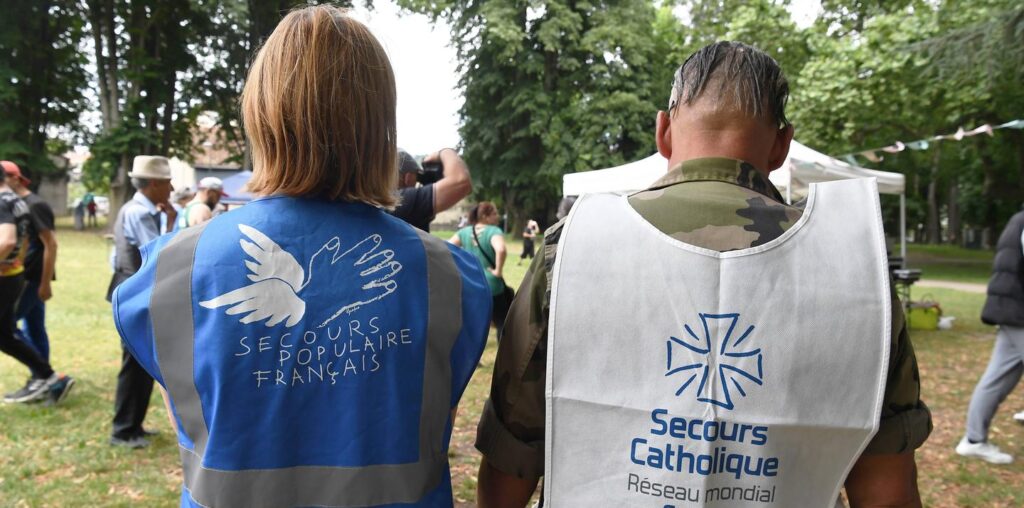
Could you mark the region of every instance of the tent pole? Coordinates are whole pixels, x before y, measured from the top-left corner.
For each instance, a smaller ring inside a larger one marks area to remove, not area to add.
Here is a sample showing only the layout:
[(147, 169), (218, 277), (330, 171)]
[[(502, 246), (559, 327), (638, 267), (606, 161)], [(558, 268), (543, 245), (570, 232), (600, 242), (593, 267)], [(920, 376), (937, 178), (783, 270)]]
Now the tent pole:
[(906, 269), (907, 265), (906, 234), (906, 203), (905, 192), (900, 195), (900, 242), (901, 268)]

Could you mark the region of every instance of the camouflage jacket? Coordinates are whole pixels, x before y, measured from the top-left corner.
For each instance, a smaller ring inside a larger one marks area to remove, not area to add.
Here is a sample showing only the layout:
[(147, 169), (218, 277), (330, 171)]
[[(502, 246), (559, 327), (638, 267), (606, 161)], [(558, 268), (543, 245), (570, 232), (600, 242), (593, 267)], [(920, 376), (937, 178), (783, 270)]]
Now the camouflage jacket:
[[(551, 273), (562, 226), (561, 222), (548, 229), (544, 236), (543, 255), (534, 260), (510, 309), (496, 358), (491, 389), (478, 429), (476, 445), (491, 465), (507, 473), (524, 478), (535, 478), (543, 476), (545, 416), (545, 373)], [(743, 249), (763, 244), (778, 237), (798, 220), (802, 209), (785, 205), (776, 188), (750, 164), (730, 159), (708, 158), (687, 161), (674, 168), (648, 189), (630, 196), (629, 202), (644, 218), (663, 232), (683, 242), (719, 251)], [(892, 292), (892, 339), (888, 377), (879, 430), (867, 447), (866, 453), (889, 454), (912, 451), (922, 445), (932, 430), (931, 414), (920, 398), (920, 384), (917, 364), (900, 302)]]

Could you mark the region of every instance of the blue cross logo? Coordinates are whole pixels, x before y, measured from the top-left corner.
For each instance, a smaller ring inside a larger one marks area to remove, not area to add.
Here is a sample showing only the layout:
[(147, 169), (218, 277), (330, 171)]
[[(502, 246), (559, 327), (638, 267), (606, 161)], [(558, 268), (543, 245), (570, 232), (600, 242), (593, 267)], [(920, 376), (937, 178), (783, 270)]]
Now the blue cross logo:
[[(755, 328), (752, 324), (735, 339), (734, 335), (740, 315), (736, 313), (724, 314), (711, 314), (699, 313), (704, 333), (700, 337), (688, 325), (684, 325), (686, 333), (682, 339), (673, 336), (666, 341), (667, 353), (666, 376), (678, 376), (684, 380), (674, 395), (680, 396), (699, 378), (696, 394), (697, 401), (710, 403), (728, 410), (734, 410), (733, 389), (742, 397), (748, 395), (742, 386), (748, 382), (763, 386), (762, 354), (760, 348), (749, 349), (749, 344), (743, 345)], [(708, 326), (709, 320), (722, 320), (718, 329), (727, 328), (716, 349)], [(739, 366), (738, 359), (756, 359), (756, 373), (752, 371), (749, 361), (744, 361), (746, 368)], [(712, 385), (720, 385), (724, 400), (719, 400), (712, 391)], [(679, 347), (702, 356), (695, 361), (692, 354), (688, 354)]]

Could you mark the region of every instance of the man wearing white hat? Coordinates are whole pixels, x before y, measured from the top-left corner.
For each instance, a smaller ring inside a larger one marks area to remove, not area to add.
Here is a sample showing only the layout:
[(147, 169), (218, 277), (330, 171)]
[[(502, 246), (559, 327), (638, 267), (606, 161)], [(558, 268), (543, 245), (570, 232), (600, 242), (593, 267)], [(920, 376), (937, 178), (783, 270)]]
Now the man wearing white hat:
[(216, 177), (207, 177), (200, 180), (197, 192), (192, 200), (184, 208), (177, 222), (177, 228), (182, 229), (200, 224), (209, 220), (213, 217), (213, 211), (222, 197), (228, 196), (223, 190), (223, 183), (221, 179)]
[[(142, 262), (141, 248), (165, 232), (160, 224), (174, 224), (177, 214), (169, 200), (172, 191), (170, 166), (167, 158), (158, 156), (138, 156), (134, 159), (132, 171), (128, 173), (133, 187), (137, 190), (132, 199), (121, 208), (115, 221), (113, 231), (115, 242), (114, 272), (107, 295), (108, 302), (114, 288), (139, 270)], [(146, 414), (153, 386), (153, 380), (126, 349), (122, 348), (122, 367), (119, 373), (115, 399), (115, 410), (111, 440), (112, 445), (140, 448), (149, 445), (142, 424)]]

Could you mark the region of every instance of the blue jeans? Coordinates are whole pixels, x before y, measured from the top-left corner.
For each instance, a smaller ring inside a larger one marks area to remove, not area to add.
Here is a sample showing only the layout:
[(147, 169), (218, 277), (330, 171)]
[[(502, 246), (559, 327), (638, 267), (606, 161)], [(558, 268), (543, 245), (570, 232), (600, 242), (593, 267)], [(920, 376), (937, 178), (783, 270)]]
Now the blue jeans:
[(39, 283), (35, 281), (26, 281), (25, 287), (17, 306), (15, 317), (16, 321), (25, 320), (20, 330), (15, 330), (16, 337), (32, 346), (40, 355), (44, 359), (49, 361), (50, 353), (49, 340), (45, 325), (45, 304), (38, 296)]

